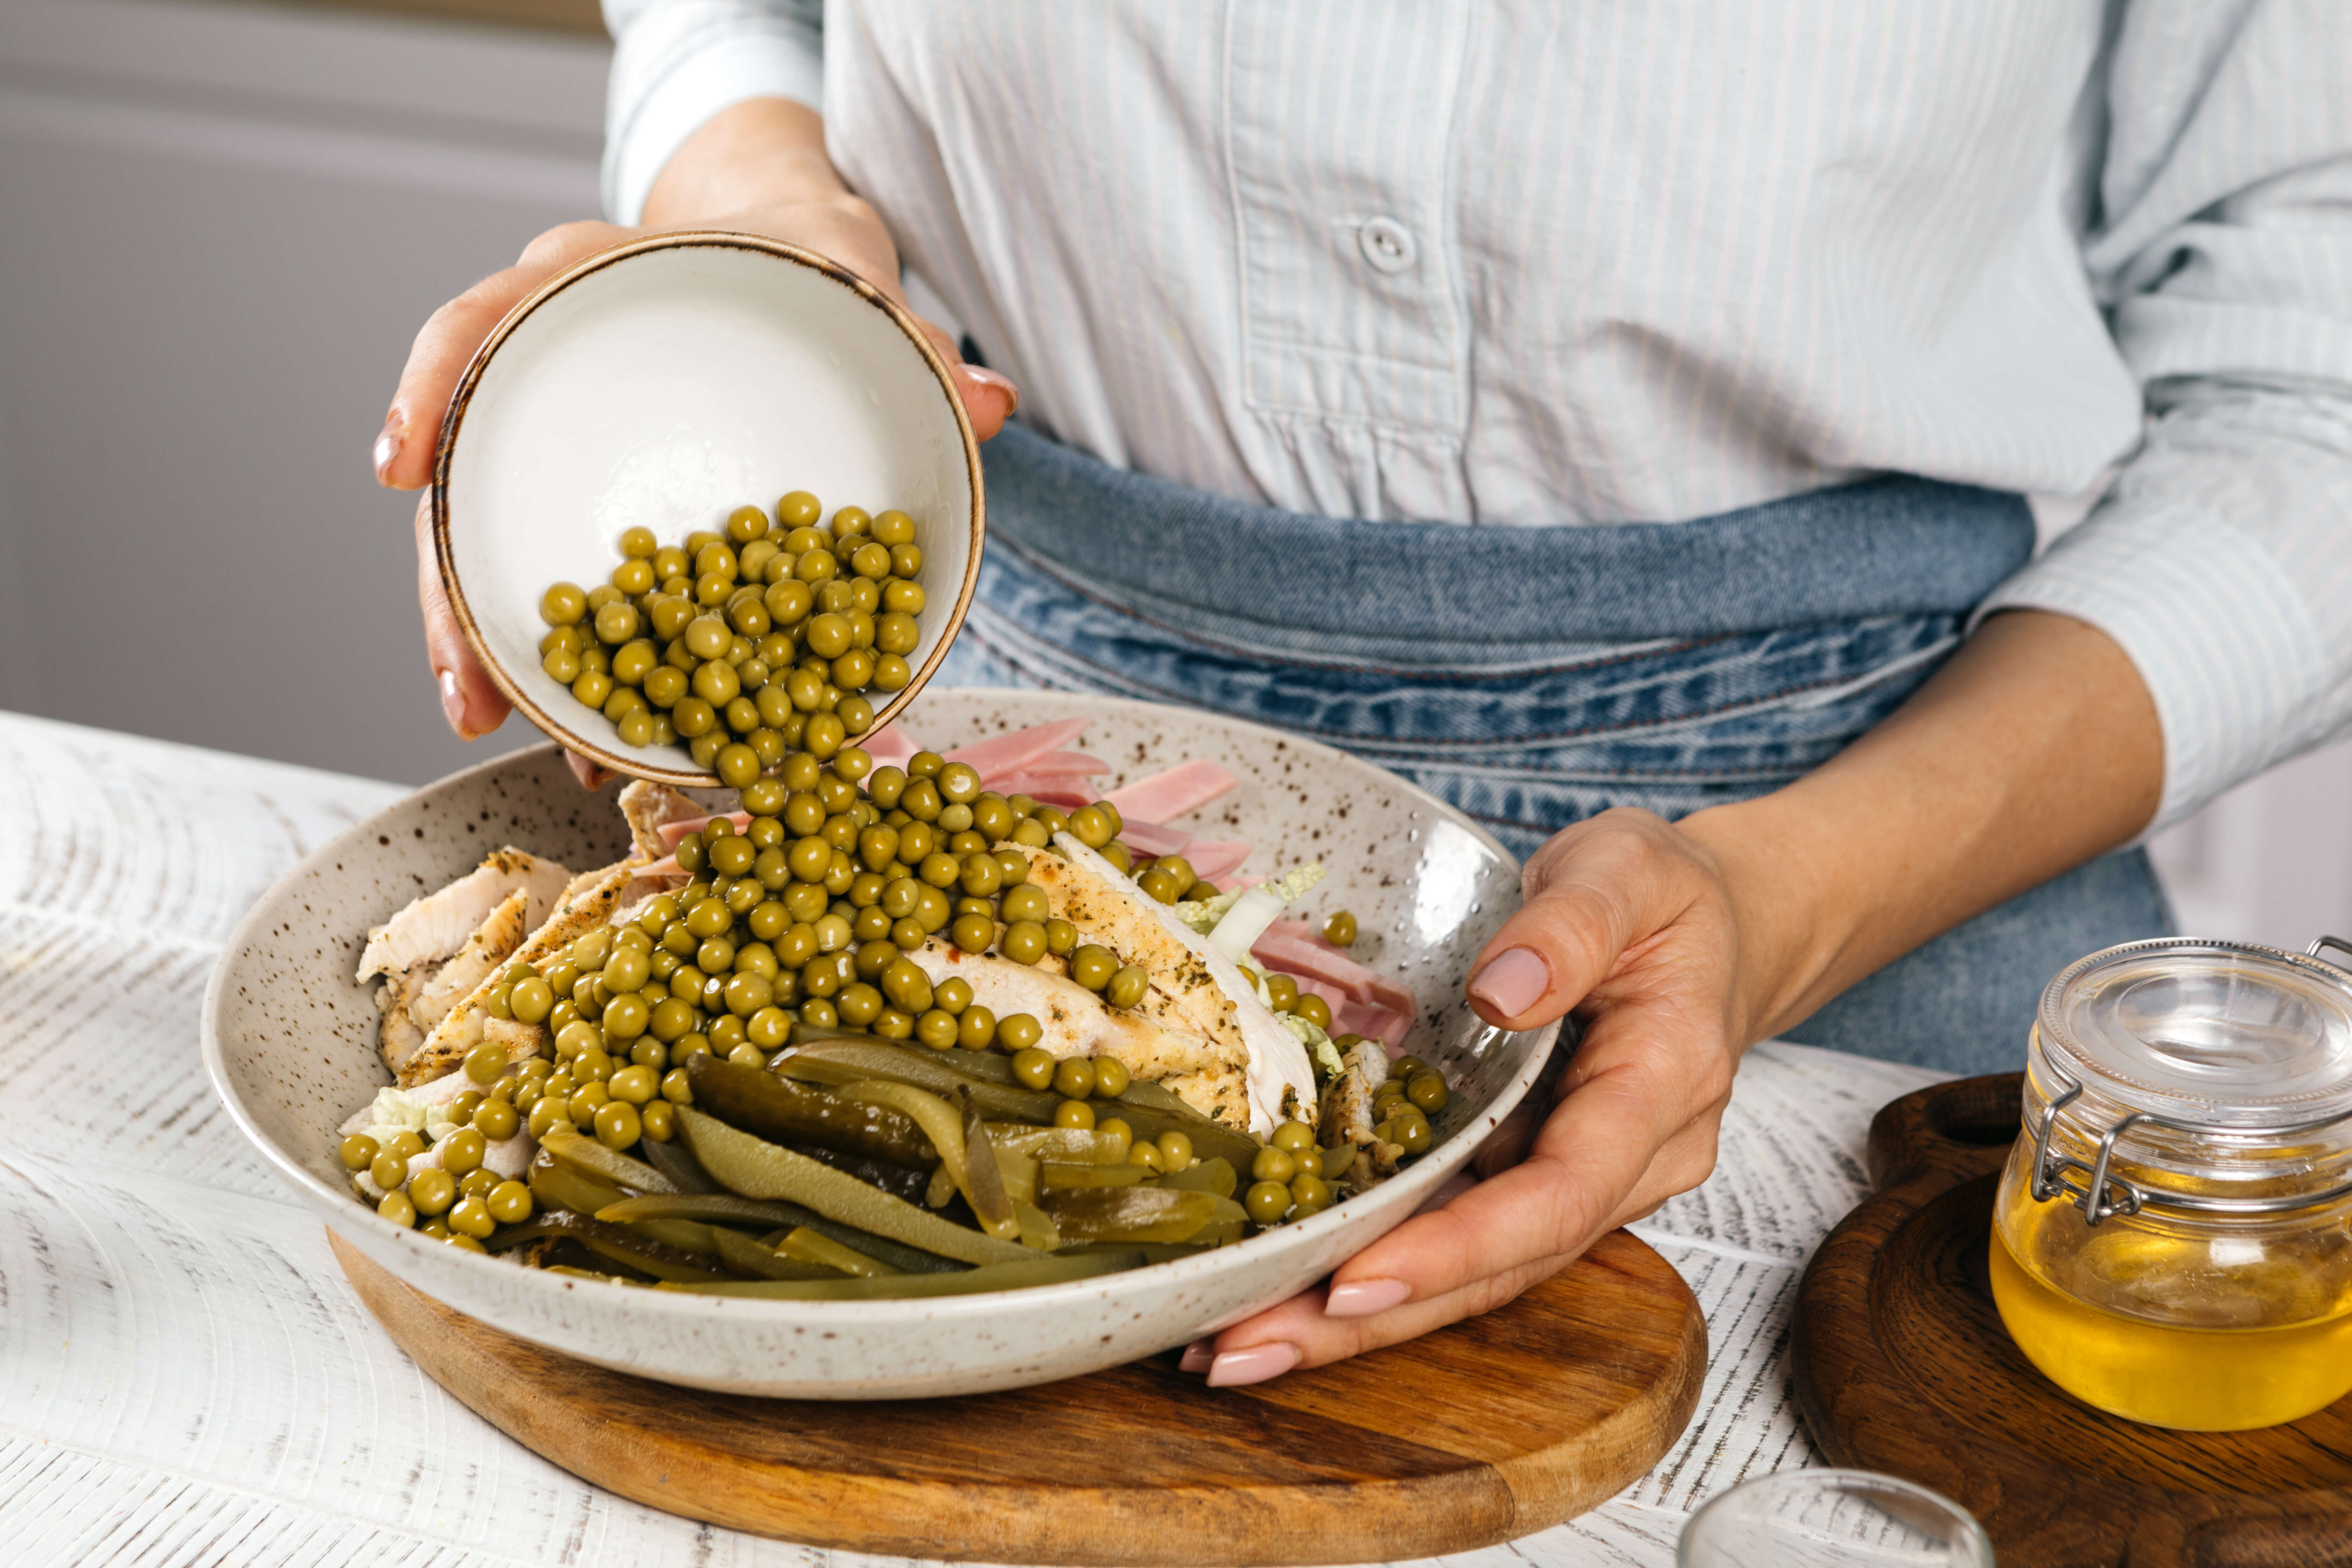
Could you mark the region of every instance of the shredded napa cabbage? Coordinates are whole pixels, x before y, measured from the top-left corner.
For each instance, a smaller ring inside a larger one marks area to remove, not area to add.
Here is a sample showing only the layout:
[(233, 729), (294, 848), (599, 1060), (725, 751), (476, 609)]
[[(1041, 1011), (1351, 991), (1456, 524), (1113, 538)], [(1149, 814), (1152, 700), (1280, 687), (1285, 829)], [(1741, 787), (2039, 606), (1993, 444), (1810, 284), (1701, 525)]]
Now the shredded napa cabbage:
[(1218, 914), (1213, 925), (1207, 931), (1211, 945), (1229, 958), (1239, 962), (1289, 902), (1304, 895), (1324, 878), (1324, 868), (1318, 861), (1298, 868), (1267, 882), (1204, 902), (1202, 908), (1208, 910), (1230, 896), (1233, 901)]
[[(1319, 1079), (1328, 1080), (1346, 1069), (1344, 1058), (1326, 1030), (1295, 1013), (1277, 1013), (1276, 1017), (1300, 1040)], [(1253, 957), (1245, 955), (1234, 962), (1255, 989), (1259, 998), (1272, 1007), (1274, 999), (1268, 982), (1269, 972)]]

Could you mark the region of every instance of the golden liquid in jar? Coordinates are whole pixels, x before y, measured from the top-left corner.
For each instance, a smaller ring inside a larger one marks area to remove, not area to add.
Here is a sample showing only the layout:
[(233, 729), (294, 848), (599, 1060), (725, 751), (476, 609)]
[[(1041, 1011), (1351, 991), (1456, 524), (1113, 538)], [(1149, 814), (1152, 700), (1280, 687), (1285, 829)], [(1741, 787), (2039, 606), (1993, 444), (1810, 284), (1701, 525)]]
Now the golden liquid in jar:
[[(2054, 1287), (2021, 1261), (1996, 1226), (1989, 1258), (1994, 1302), (2014, 1342), (2050, 1381), (2090, 1405), (2134, 1421), (2186, 1430), (2220, 1431), (2264, 1427), (2299, 1419), (2352, 1392), (2352, 1301), (2326, 1302), (2333, 1310), (2272, 1327), (2213, 1328), (2172, 1326), (2094, 1305)], [(2164, 1236), (2119, 1231), (2100, 1238), (2108, 1271), (2137, 1262), (2148, 1269), (2179, 1269), (2180, 1243)], [(2064, 1203), (2052, 1203), (2015, 1217), (2021, 1228), (2082, 1219)]]

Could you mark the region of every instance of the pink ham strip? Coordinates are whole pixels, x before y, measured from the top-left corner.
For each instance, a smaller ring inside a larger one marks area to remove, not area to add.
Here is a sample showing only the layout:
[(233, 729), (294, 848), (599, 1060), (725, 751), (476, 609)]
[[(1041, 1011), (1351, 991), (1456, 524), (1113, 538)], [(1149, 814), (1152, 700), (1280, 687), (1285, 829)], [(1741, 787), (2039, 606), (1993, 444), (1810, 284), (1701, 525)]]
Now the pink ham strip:
[(1075, 774), (1041, 774), (1024, 772), (999, 775), (983, 782), (985, 787), (1007, 796), (1018, 794), (1026, 794), (1040, 799), (1045, 798), (1040, 791), (1074, 797), (1080, 804), (1089, 804), (1097, 797), (1087, 791), (1084, 779)]
[(1299, 986), (1301, 992), (1321, 994), (1334, 1005), (1333, 1022), (1328, 1033), (1335, 1037), (1352, 1033), (1367, 1038), (1377, 1038), (1392, 1050), (1410, 1031), (1412, 1017), (1379, 1004), (1341, 997), (1335, 1000), (1326, 994), (1326, 984), (1316, 977), (1281, 969), (1269, 969), (1269, 973), (1285, 974)]
[(1192, 841), (1192, 836), (1178, 829), (1173, 829), (1145, 822), (1130, 821), (1124, 824), (1118, 837), (1136, 853), (1152, 858), (1183, 853)]
[(1236, 785), (1238, 778), (1218, 764), (1205, 759), (1193, 759), (1112, 792), (1108, 798), (1125, 820), (1160, 823), (1202, 806)]
[(1028, 763), (1058, 751), (1091, 725), (1091, 719), (1078, 718), (1039, 725), (995, 736), (941, 753), (946, 762), (961, 762), (973, 768), (985, 783), (993, 776), (1025, 771)]
[(1197, 877), (1213, 882), (1237, 869), (1246, 859), (1254, 847), (1250, 841), (1216, 841), (1194, 840), (1182, 853), (1192, 865)]
[(1016, 774), (995, 781), (987, 786), (1009, 797), (1015, 795), (1026, 795), (1041, 804), (1055, 806), (1066, 814), (1092, 802), (1096, 798), (1090, 793), (1068, 787), (1072, 780), (1066, 776), (1045, 776)]
[(642, 879), (655, 879), (687, 876), (677, 862), (676, 856), (672, 855), (653, 862), (639, 870), (637, 876)]
[(1333, 1035), (1354, 1033), (1368, 1038), (1379, 1038), (1392, 1057), (1410, 1031), (1412, 1018), (1391, 1008), (1352, 1001), (1342, 1001), (1335, 1014)]
[(1088, 754), (1071, 751), (1058, 751), (1032, 760), (1023, 764), (1020, 771), (1030, 775), (1058, 775), (1088, 776), (1112, 772), (1110, 763)]
[(1328, 944), (1279, 927), (1298, 927), (1306, 922), (1282, 921), (1261, 936), (1252, 952), (1265, 965), (1308, 974), (1359, 1002), (1374, 1003), (1413, 1017), (1418, 1014), (1417, 1003), (1411, 990), (1345, 956)]
[(902, 767), (922, 746), (899, 724), (895, 723), (858, 738), (855, 743), (869, 753), (876, 767), (890, 765)]
[[(673, 850), (688, 835), (700, 832), (715, 817), (704, 816), (699, 818), (683, 819), (660, 825), (657, 830), (667, 846)], [(748, 829), (751, 816), (746, 812), (725, 814), (740, 831)]]

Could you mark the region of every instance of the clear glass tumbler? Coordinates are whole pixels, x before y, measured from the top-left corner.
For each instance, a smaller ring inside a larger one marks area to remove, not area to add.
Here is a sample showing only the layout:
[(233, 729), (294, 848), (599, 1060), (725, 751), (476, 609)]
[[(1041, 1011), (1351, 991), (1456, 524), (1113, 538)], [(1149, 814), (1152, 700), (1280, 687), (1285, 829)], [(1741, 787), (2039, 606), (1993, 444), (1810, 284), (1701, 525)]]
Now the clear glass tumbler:
[(1750, 1480), (1709, 1499), (1687, 1521), (1678, 1540), (1677, 1568), (1990, 1568), (1996, 1563), (1989, 1541), (1973, 1516), (1938, 1494), (1906, 1481), (1870, 1472), (1823, 1468), (1781, 1471)]

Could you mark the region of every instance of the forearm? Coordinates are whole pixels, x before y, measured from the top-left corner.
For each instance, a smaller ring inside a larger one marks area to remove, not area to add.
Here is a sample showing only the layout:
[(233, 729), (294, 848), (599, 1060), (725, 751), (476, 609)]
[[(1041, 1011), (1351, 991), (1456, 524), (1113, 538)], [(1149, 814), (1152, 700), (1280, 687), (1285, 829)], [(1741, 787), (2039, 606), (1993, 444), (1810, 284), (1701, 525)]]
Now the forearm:
[(786, 99), (764, 98), (738, 102), (719, 111), (696, 131), (662, 168), (647, 196), (643, 220), (650, 227), (672, 227), (782, 204), (842, 199), (853, 200), (825, 152), (823, 117), (805, 105)]
[(2151, 821), (2163, 788), (2163, 746), (2156, 709), (2132, 662), (2105, 633), (2063, 616), (2021, 611), (1995, 616), (1895, 715), (1814, 773), (1774, 795), (1693, 815), (1681, 826), (1720, 859), (1741, 932), (1737, 995), (1746, 1039), (1762, 1038), (1794, 1026), (1848, 986), (1939, 933), (2132, 837)]

